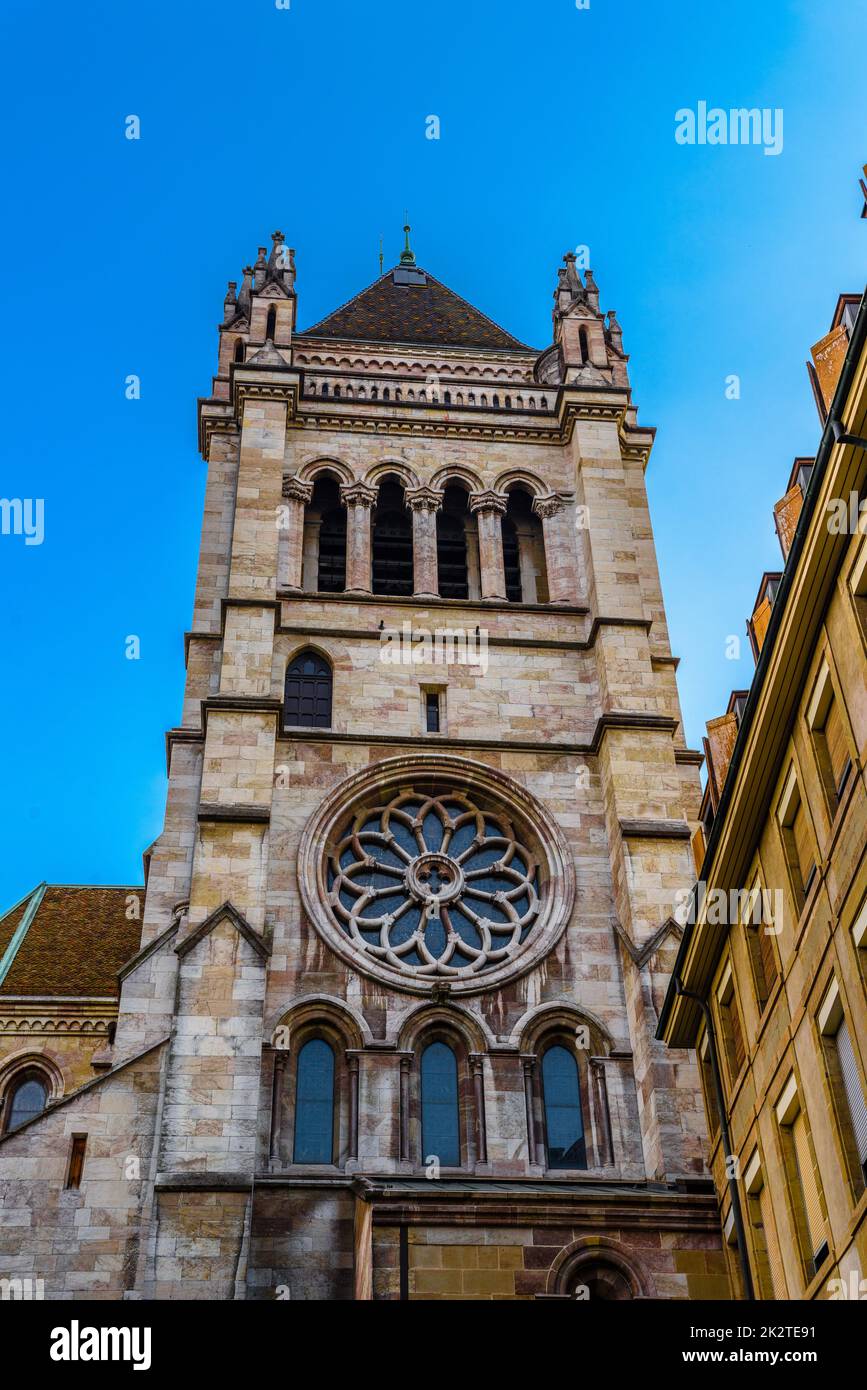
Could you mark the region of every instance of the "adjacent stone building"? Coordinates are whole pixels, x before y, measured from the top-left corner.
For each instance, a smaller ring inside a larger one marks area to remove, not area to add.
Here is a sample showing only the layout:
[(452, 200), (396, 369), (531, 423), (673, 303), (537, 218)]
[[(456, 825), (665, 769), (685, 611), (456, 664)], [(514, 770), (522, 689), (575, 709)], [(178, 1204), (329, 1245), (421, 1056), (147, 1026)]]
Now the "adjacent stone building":
[(689, 839), (699, 813), (701, 756), (684, 739), (644, 482), (654, 432), (638, 424), (618, 322), (570, 254), (557, 275), (551, 346), (529, 349), (416, 264), (408, 236), (399, 264), (318, 324), (298, 332), (295, 259), (279, 232), (226, 295), (213, 390), (198, 406), (208, 485), (182, 719), (167, 735), (169, 786), (164, 830), (147, 857), (146, 899), (137, 950), (124, 966), (107, 1071), (71, 1074), (42, 1111), (8, 1128), (0, 1144), (0, 1273), (43, 1278), (47, 1298), (461, 1299), (728, 1297), (713, 1187), (704, 1165), (705, 1124), (694, 1060), (653, 1037), (680, 931), (671, 906), (692, 880)]
[(734, 691), (726, 714), (707, 724), (708, 776), (694, 846), (699, 883), (684, 920), (688, 920), (658, 1032), (672, 1047), (698, 1047), (711, 1135), (711, 1156), (735, 1288), (763, 1300), (867, 1296), (867, 824), (864, 758), (867, 745), (867, 406), (867, 308), (857, 295), (841, 295), (829, 333), (812, 350), (809, 370), (824, 430), (816, 457), (795, 459), (785, 493), (773, 510), (785, 568), (764, 576), (747, 630), (758, 665), (750, 691)]

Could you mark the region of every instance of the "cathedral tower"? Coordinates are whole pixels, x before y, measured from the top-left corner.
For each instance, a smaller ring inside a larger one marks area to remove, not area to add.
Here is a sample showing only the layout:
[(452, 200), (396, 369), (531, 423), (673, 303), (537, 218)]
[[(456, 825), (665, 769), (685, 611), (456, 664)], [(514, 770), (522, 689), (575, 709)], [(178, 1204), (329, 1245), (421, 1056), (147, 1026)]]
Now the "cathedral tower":
[[(295, 256), (279, 232), (227, 291), (211, 395), (199, 402), (200, 443), (209, 474), (182, 721), (168, 733), (169, 789), (164, 831), (150, 851), (141, 950), (126, 967), (110, 1067), (0, 1145), (0, 1174), (14, 1187), (16, 1160), (33, 1157), (23, 1195), (44, 1259), (59, 1221), (71, 1234), (54, 1266), (55, 1288), (112, 1297), (299, 1298), (727, 1297), (715, 1202), (702, 1159), (704, 1117), (693, 1060), (653, 1040), (679, 932), (672, 916), (679, 890), (691, 886), (689, 835), (698, 813), (700, 756), (686, 748), (643, 480), (654, 432), (637, 424), (619, 324), (571, 253), (557, 275), (552, 344), (541, 353), (521, 343), (417, 265), (408, 236), (398, 265), (314, 326), (298, 331)], [(89, 1225), (74, 1221), (62, 1179), (69, 1136), (90, 1136), (76, 1201), (100, 1209)]]

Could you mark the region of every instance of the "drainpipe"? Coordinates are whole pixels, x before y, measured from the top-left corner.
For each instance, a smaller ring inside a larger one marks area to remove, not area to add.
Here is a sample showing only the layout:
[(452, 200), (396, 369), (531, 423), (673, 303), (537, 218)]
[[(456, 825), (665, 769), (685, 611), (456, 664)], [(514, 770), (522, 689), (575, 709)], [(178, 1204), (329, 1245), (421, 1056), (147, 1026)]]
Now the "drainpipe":
[(705, 1022), (708, 1040), (708, 1048), (720, 1122), (720, 1129), (728, 1179), (728, 1185), (738, 1245), (739, 1261), (747, 1300), (754, 1301), (755, 1295), (747, 1248), (745, 1230), (737, 1180), (735, 1176), (737, 1164), (731, 1162), (733, 1157), (715, 1035), (711, 1013), (705, 1001), (700, 996), (685, 989), (682, 984), (679, 976), (675, 974), (674, 979), (676, 994), (692, 1000), (699, 1006)]

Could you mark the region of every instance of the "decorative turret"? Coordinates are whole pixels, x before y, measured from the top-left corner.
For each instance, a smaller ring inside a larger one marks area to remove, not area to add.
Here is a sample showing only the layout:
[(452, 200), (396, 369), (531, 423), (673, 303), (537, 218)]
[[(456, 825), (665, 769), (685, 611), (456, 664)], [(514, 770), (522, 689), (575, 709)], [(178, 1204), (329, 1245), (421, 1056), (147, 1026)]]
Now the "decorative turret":
[(237, 285), (237, 281), (229, 281), (228, 286), (227, 293), (224, 300), (224, 310), (223, 323), (227, 324), (231, 322), (237, 311), (237, 297), (236, 293)]

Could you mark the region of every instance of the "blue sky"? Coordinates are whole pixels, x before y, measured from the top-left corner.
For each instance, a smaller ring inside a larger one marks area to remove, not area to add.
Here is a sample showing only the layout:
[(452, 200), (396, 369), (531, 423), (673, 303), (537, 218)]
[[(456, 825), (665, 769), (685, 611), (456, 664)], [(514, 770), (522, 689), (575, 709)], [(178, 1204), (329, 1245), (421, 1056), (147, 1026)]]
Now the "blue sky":
[[(421, 7), (389, 0), (292, 0), (289, 10), (265, 0), (71, 6), (6, 0), (1, 21), (7, 208), (2, 222), (4, 407), (0, 496), (45, 499), (44, 544), (0, 535), (2, 778), (0, 782), (0, 906), (13, 902), (37, 882), (140, 882), (140, 853), (161, 830), (165, 782), (164, 733), (181, 715), (184, 631), (190, 624), (205, 474), (196, 450), (195, 399), (210, 389), (224, 289), (278, 226), (297, 249), (300, 324), (310, 324), (375, 278), (381, 232), (389, 264), (397, 259), (404, 208), (409, 207), (420, 263), (528, 343), (547, 345), (555, 270), (566, 248), (588, 244), (604, 307), (618, 310), (641, 421), (659, 427), (647, 483), (690, 744), (752, 672), (745, 639), (740, 663), (725, 659), (727, 634), (742, 636), (762, 570), (780, 566), (771, 513), (795, 455), (814, 453), (820, 432), (803, 365), (810, 345), (827, 331), (838, 292), (863, 288), (867, 223), (859, 220), (858, 173), (867, 156), (867, 87), (863, 80), (867, 11), (845, 0), (734, 0), (714, 5), (595, 0), (583, 11), (570, 0), (445, 0)], [(784, 146), (777, 158), (749, 146), (679, 146), (674, 138), (677, 109), (708, 105), (783, 108)], [(124, 399), (127, 374), (141, 376), (141, 400)], [(141, 140), (123, 137), (127, 115), (140, 116)], [(725, 378), (741, 377), (741, 399), (726, 400)], [(141, 660), (125, 659), (127, 635), (140, 637)], [(424, 138), (429, 114), (441, 118), (440, 141)]]

